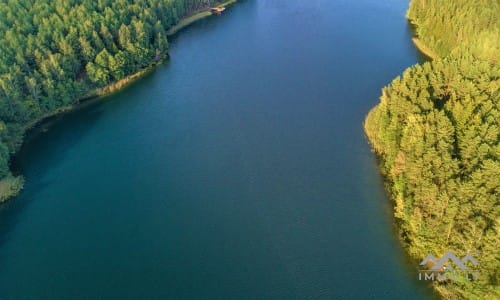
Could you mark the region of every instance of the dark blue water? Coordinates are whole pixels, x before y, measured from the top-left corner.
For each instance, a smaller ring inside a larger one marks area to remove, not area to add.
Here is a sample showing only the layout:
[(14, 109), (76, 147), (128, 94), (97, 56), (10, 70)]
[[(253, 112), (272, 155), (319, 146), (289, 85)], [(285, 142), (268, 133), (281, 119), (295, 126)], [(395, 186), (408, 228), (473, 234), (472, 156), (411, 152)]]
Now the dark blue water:
[(404, 15), (408, 3), (404, 0), (256, 0), (239, 2), (219, 17), (208, 18), (186, 29), (171, 40), (171, 60), (129, 88), (102, 101), (60, 118), (45, 132), (33, 136), (17, 158), (27, 186), (20, 196), (0, 208), (0, 299), (416, 299), (430, 298), (426, 288), (420, 284), (393, 234), (390, 206), (373, 156), (363, 134), (362, 123), (367, 112), (377, 103), (381, 88), (418, 59)]

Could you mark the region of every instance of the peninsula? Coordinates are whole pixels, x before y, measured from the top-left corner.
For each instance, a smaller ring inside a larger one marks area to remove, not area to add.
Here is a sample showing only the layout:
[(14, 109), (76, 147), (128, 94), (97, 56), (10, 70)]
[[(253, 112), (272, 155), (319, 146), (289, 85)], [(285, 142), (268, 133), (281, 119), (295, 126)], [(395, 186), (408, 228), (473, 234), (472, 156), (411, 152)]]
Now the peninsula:
[(495, 0), (470, 1), (464, 0), (451, 1), (441, 0), (412, 0), (407, 15), (416, 30), (415, 44), (433, 60), (409, 68), (382, 91), (380, 104), (369, 113), (365, 122), (365, 131), (380, 160), (380, 166), (394, 204), (394, 213), (401, 240), (413, 260), (420, 261), (430, 253), (440, 256), (451, 250), (462, 257), (470, 253), (480, 253), (480, 277), (472, 281), (433, 281), (434, 288), (446, 299), (499, 299), (498, 272), (500, 268), (499, 234), (500, 196), (500, 109), (500, 38), (500, 3)]

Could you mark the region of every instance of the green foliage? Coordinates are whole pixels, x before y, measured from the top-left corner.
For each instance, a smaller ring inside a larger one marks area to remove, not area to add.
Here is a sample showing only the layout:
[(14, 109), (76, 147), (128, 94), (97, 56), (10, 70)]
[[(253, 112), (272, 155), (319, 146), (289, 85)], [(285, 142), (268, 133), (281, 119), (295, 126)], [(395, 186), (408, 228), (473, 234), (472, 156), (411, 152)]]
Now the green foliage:
[(410, 7), (407, 16), (416, 27), (416, 32), (419, 39), (441, 57), (445, 57), (453, 52), (462, 52), (466, 47), (468, 53), (473, 54), (474, 56), (498, 62), (500, 55), (499, 51), (500, 47), (500, 2), (497, 0), (471, 0), (467, 1), (463, 0), (458, 1), (442, 0), (411, 0)]
[(17, 194), (22, 188), (24, 184), (24, 179), (20, 176), (16, 177), (12, 176), (10, 173), (0, 180), (0, 203)]
[(449, 299), (500, 299), (500, 292), (498, 282), (500, 266), (499, 231), (500, 207), (499, 203), (500, 187), (500, 96), (499, 31), (500, 9), (498, 1), (480, 0), (476, 1), (412, 0), (408, 14), (409, 18), (416, 24), (419, 38), (441, 57), (433, 61), (411, 67), (382, 91), (381, 103), (369, 113), (365, 123), (365, 129), (374, 149), (382, 159), (382, 170), (388, 181), (394, 204), (401, 237), (411, 256), (418, 260), (430, 253), (440, 255), (451, 249), (459, 255), (480, 251), (481, 277), (478, 281), (448, 282), (435, 282), (435, 286), (442, 296)]
[(92, 89), (112, 83), (138, 71), (161, 58), (166, 57), (168, 46), (166, 31), (178, 22), (179, 18), (207, 5), (208, 0), (79, 0), (8, 0), (0, 2), (0, 179), (9, 173), (8, 165), (10, 154), (16, 151), (20, 144), (26, 126), (66, 105), (76, 102)]

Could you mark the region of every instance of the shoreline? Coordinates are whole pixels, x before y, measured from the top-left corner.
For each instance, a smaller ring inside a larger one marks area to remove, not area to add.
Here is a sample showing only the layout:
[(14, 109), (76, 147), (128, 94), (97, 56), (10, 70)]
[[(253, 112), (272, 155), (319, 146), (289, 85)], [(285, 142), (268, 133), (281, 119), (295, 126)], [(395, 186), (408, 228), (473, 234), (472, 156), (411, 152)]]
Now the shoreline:
[[(126, 76), (118, 81), (109, 84), (103, 87), (97, 88), (93, 88), (83, 95), (74, 103), (66, 105), (46, 114), (24, 126), (23, 130), (29, 130), (38, 126), (48, 119), (53, 117), (79, 108), (82, 104), (86, 104), (86, 102), (109, 96), (116, 92), (118, 92), (152, 72), (159, 65), (169, 58), (167, 52), (166, 57), (141, 69), (134, 73)], [(181, 19), (178, 24), (171, 27), (167, 32), (167, 36), (173, 35), (197, 21), (210, 16), (213, 15), (207, 7), (200, 10), (194, 11), (194, 13)], [(238, 0), (229, 0), (214, 6), (217, 7), (226, 6), (236, 3)]]
[[(213, 14), (210, 10), (210, 8), (203, 8), (201, 9), (196, 11), (192, 14), (183, 18), (175, 25), (170, 28), (167, 32), (167, 36), (171, 36), (174, 35), (186, 27), (200, 20), (213, 15)], [(213, 7), (216, 8), (222, 7), (224, 6), (228, 6), (237, 2), (237, 0), (227, 0)]]
[(426, 57), (431, 60), (435, 60), (439, 59), (439, 55), (438, 55), (420, 39), (419, 38), (415, 28), (419, 27), (419, 25), (414, 20), (407, 17), (407, 19), (410, 24), (411, 25), (413, 34), (412, 41), (417, 50)]
[(413, 44), (414, 44), (418, 51), (431, 60), (435, 60), (439, 59), (439, 56), (431, 49), (422, 42), (419, 38), (415, 37), (413, 37), (412, 40)]
[[(24, 133), (22, 138), (23, 144), (26, 139), (26, 135), (32, 130), (42, 125), (53, 117), (73, 111), (92, 101), (99, 101), (108, 96), (120, 91), (129, 86), (153, 71), (167, 59), (170, 59), (167, 52), (166, 57), (156, 62), (153, 62), (148, 66), (117, 81), (100, 88), (93, 88), (77, 99), (74, 103), (66, 105), (43, 115), (33, 121), (26, 124), (23, 128)], [(0, 180), (0, 205), (5, 202), (14, 197), (23, 189), (24, 183), (24, 177), (22, 175), (14, 176), (11, 172)], [(192, 24), (200, 20), (213, 15), (209, 8), (202, 8), (183, 18), (175, 25), (170, 28), (167, 32), (167, 36), (171, 36)], [(237, 0), (229, 0), (218, 4), (214, 7), (228, 6), (237, 2)], [(11, 160), (17, 154), (15, 153), (11, 156)]]
[[(369, 110), (364, 119), (363, 124), (363, 129), (365, 138), (369, 145), (372, 153), (375, 159), (377, 168), (383, 183), (385, 192), (390, 203), (391, 217), (391, 226), (394, 236), (404, 253), (404, 258), (406, 262), (411, 262), (411, 268), (418, 270), (414, 265), (419, 263), (419, 258), (413, 255), (410, 248), (410, 243), (404, 240), (399, 231), (402, 223), (395, 217), (397, 201), (396, 192), (394, 188), (394, 180), (384, 166), (386, 159), (383, 153), (383, 148), (379, 146), (378, 138), (375, 133), (377, 125), (376, 115), (381, 103), (379, 98), (379, 102)], [(433, 61), (441, 58), (419, 38), (415, 30), (418, 25), (411, 18), (406, 18), (412, 27), (413, 36), (411, 38), (412, 42), (415, 47), (428, 61)], [(432, 284), (427, 284), (431, 297), (438, 299), (444, 294)]]
[(5, 176), (1, 181), (0, 179), (0, 204), (1, 204), (7, 201), (12, 197), (18, 194), (23, 187), (24, 183), (24, 178), (21, 176), (13, 176), (10, 172), (9, 174)]
[[(420, 258), (413, 255), (410, 250), (410, 245), (402, 237), (399, 232), (401, 223), (395, 216), (396, 199), (394, 195), (395, 192), (392, 187), (394, 182), (390, 175), (384, 168), (385, 159), (382, 153), (382, 149), (378, 148), (376, 142), (376, 137), (372, 133), (376, 123), (374, 119), (379, 103), (368, 112), (363, 122), (363, 127), (364, 137), (369, 146), (374, 157), (377, 170), (381, 177), (384, 191), (389, 201), (388, 208), (391, 213), (387, 216), (390, 222), (391, 232), (395, 240), (399, 245), (402, 251), (403, 259), (406, 267), (414, 271), (418, 271), (419, 269), (415, 267), (420, 263)], [(436, 290), (432, 284), (428, 283), (425, 287), (429, 294), (434, 300), (441, 299), (439, 291)]]

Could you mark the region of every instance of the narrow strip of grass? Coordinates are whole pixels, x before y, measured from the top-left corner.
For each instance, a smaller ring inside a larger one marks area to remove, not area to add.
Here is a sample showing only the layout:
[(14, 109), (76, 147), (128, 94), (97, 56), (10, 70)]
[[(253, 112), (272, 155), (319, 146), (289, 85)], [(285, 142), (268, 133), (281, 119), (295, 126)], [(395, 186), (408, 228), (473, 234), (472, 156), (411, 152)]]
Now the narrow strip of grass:
[[(212, 13), (209, 8), (205, 8), (194, 13), (193, 14), (182, 19), (177, 24), (170, 28), (167, 32), (167, 36), (170, 36), (175, 34), (181, 30), (182, 29), (202, 19), (212, 15)], [(238, 1), (236, 0), (229, 0), (214, 6), (217, 7), (224, 7), (232, 4)]]
[(430, 48), (423, 43), (420, 39), (416, 38), (412, 38), (412, 40), (413, 42), (420, 52), (429, 58), (433, 60), (435, 60), (439, 58), (439, 56)]
[(177, 24), (172, 27), (167, 31), (167, 35), (169, 36), (173, 35), (182, 29), (197, 21), (213, 14), (207, 9), (206, 9), (202, 11), (194, 14), (188, 17), (184, 18)]
[(156, 64), (156, 63), (152, 65), (144, 68), (135, 73), (125, 77), (115, 82), (100, 88), (96, 88), (90, 91), (84, 98), (91, 98), (98, 97), (107, 96), (111, 94), (124, 88), (142, 77), (152, 71)]
[(11, 197), (17, 195), (22, 188), (24, 184), (24, 180), (21, 175), (16, 177), (10, 174), (0, 180), (0, 203), (5, 201)]

